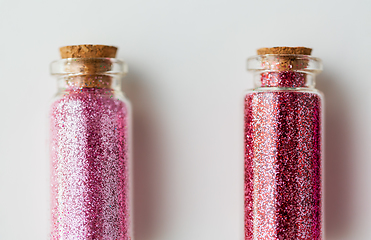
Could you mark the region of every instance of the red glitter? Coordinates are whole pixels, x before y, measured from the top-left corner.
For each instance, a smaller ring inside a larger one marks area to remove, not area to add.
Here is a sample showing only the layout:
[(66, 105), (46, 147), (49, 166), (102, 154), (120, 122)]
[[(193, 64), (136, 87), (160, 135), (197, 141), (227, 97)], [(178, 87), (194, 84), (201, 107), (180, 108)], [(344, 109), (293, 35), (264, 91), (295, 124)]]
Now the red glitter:
[(262, 73), (261, 81), (262, 87), (300, 87), (304, 86), (305, 82), (305, 78), (306, 74), (304, 73), (297, 72), (293, 71), (281, 71), (279, 72), (266, 72)]
[[(245, 100), (245, 239), (264, 240), (286, 240), (293, 239), (316, 240), (322, 239), (321, 188), (321, 117), (321, 95), (314, 89), (304, 88), (306, 74), (292, 71), (284, 71), (280, 72), (266, 72), (261, 75), (262, 87), (270, 88), (260, 88), (247, 93)], [(284, 87), (304, 87), (299, 89), (284, 89)], [(276, 89), (270, 87), (281, 87)]]

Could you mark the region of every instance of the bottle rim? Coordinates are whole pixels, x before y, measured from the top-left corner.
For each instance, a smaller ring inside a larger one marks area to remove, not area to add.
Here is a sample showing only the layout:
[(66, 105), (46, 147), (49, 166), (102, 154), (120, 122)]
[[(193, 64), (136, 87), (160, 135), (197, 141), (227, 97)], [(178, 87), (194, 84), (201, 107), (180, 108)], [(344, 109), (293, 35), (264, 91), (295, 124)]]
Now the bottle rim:
[(128, 67), (125, 62), (115, 58), (67, 58), (54, 61), (50, 64), (50, 71), (51, 75), (56, 76), (68, 76), (87, 75), (91, 74), (102, 75), (118, 75), (125, 76), (128, 72)]
[(322, 60), (319, 58), (313, 57), (309, 55), (282, 54), (281, 54), (267, 54), (263, 55), (257, 55), (247, 58), (247, 70), (250, 71), (298, 71), (312, 73), (318, 73), (322, 71), (323, 67)]

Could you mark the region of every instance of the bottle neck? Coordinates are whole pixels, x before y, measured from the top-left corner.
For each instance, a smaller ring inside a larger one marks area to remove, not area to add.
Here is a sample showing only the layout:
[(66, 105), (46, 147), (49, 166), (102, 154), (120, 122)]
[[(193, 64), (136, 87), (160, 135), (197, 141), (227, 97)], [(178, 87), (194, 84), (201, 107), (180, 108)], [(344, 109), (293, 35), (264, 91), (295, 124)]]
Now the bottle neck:
[(255, 88), (315, 88), (315, 75), (322, 71), (322, 60), (306, 55), (284, 54), (266, 54), (250, 57), (247, 61), (247, 69), (254, 74), (254, 82)]
[(58, 80), (58, 91), (77, 91), (83, 89), (100, 89), (112, 91), (121, 91), (121, 76), (113, 76), (98, 74), (100, 75), (94, 74), (90, 74), (86, 75), (66, 76), (59, 76), (57, 82)]
[(267, 87), (288, 88), (314, 88), (315, 84), (315, 75), (307, 72), (293, 71), (257, 71), (254, 75), (254, 84), (256, 88), (261, 87)]
[(106, 90), (121, 91), (121, 79), (127, 72), (127, 65), (122, 61), (112, 58), (68, 58), (52, 62), (51, 65), (51, 74), (57, 77), (59, 91), (72, 91), (84, 89), (101, 89)]

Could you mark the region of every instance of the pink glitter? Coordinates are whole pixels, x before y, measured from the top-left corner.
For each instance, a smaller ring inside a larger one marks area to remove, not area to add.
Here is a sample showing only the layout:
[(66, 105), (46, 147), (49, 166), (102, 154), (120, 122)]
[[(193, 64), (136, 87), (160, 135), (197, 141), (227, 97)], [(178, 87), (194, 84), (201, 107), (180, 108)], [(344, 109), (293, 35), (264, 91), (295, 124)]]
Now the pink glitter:
[(85, 240), (92, 239), (111, 240), (115, 239), (126, 240), (130, 239), (129, 230), (128, 168), (127, 149), (127, 109), (123, 101), (116, 99), (111, 89), (85, 88), (80, 89), (68, 89), (63, 96), (52, 104), (51, 111), (51, 152), (52, 162), (51, 166), (52, 202), (52, 219), (51, 240)]
[[(293, 239), (316, 240), (322, 239), (321, 190), (321, 97), (315, 90), (305, 89), (297, 90), (267, 89), (261, 88), (261, 91), (252, 91), (247, 94), (245, 100), (245, 239), (264, 240), (286, 240)], [(284, 72), (271, 72), (263, 73), (261, 80), (264, 87), (304, 87), (305, 74), (286, 71)]]

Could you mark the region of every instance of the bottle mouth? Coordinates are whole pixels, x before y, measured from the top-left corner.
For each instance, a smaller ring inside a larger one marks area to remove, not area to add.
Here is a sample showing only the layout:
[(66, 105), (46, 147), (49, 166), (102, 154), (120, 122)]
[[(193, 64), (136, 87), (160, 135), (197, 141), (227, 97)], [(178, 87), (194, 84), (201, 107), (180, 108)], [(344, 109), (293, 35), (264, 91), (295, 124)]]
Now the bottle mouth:
[(113, 75), (111, 76), (117, 75), (124, 76), (127, 74), (128, 70), (127, 64), (124, 62), (115, 58), (66, 58), (64, 59), (56, 60), (51, 63), (50, 68), (51, 75), (58, 76), (67, 76), (90, 75)]
[(308, 73), (318, 73), (322, 71), (323, 67), (321, 59), (317, 58), (307, 55), (283, 54), (267, 54), (263, 55), (259, 55), (253, 56), (247, 59), (247, 70), (250, 71), (260, 71), (258, 72), (265, 71), (269, 72), (292, 71), (296, 71)]

